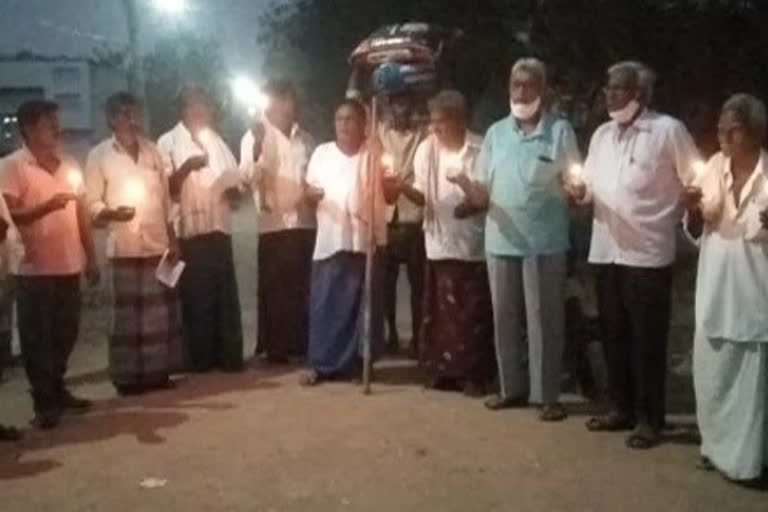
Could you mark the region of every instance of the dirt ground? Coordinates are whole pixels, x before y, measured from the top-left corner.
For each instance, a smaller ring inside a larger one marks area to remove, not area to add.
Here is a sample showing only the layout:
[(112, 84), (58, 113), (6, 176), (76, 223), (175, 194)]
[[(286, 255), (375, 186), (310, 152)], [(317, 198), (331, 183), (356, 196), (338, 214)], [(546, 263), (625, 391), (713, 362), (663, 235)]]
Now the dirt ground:
[[(109, 316), (99, 293), (85, 314), (81, 340), (72, 359), (70, 382), (77, 393), (98, 400), (96, 410), (85, 416), (66, 418), (60, 428), (50, 433), (25, 430), (26, 440), (18, 445), (0, 445), (0, 511), (246, 511), (250, 512), (329, 511), (676, 511), (768, 511), (768, 495), (727, 483), (719, 475), (695, 470), (697, 450), (690, 434), (690, 387), (687, 376), (670, 382), (671, 408), (678, 426), (663, 446), (643, 454), (626, 450), (621, 435), (593, 435), (583, 427), (587, 407), (570, 396), (571, 417), (562, 424), (541, 424), (532, 409), (489, 413), (480, 402), (456, 394), (425, 391), (419, 386), (418, 371), (406, 360), (390, 360), (378, 368), (372, 396), (362, 396), (358, 387), (348, 384), (332, 384), (309, 390), (297, 386), (298, 368), (273, 369), (256, 362), (246, 373), (235, 375), (215, 374), (185, 378), (176, 390), (133, 399), (117, 399), (107, 381), (104, 335)], [(255, 343), (255, 239), (249, 211), (238, 215), (236, 249), (249, 354)], [(22, 370), (14, 369), (0, 389), (0, 420), (24, 426), (32, 415)], [(687, 349), (682, 341), (671, 352), (680, 359)], [(680, 321), (674, 327), (680, 340), (688, 335)]]

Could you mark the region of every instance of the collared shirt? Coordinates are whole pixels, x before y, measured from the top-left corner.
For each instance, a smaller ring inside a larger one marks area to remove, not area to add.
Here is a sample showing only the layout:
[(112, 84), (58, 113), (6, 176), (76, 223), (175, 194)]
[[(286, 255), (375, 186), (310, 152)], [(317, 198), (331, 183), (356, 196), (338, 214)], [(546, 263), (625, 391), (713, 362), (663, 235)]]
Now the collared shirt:
[[(313, 260), (326, 259), (341, 251), (346, 251), (362, 253), (366, 251), (369, 236), (370, 198), (366, 187), (368, 173), (366, 167), (367, 151), (363, 150), (352, 156), (347, 155), (339, 149), (334, 141), (318, 146), (310, 159), (307, 176), (307, 181), (310, 185), (321, 188), (324, 192), (324, 196), (317, 206), (317, 234)], [(374, 235), (378, 246), (386, 244), (386, 232), (385, 203), (380, 179), (376, 179)]]
[(739, 203), (735, 201), (730, 159), (719, 153), (709, 161), (701, 184), (702, 194), (702, 211), (707, 220), (701, 239), (696, 291), (696, 328), (707, 337), (739, 342), (768, 342), (768, 233), (760, 223), (760, 212), (768, 208), (768, 153), (763, 151), (754, 171), (740, 192)]
[(550, 114), (544, 114), (534, 132), (525, 135), (514, 116), (510, 116), (496, 123), (488, 130), (475, 168), (475, 179), (487, 187), (490, 198), (485, 237), (486, 252), (498, 256), (528, 256), (566, 252), (569, 246), (568, 231), (568, 207), (561, 181), (562, 174), (581, 159), (573, 129), (567, 121)]
[(459, 151), (452, 151), (442, 146), (434, 135), (429, 137), (419, 145), (414, 160), (415, 178), (413, 187), (425, 195), (425, 217), (424, 224), (426, 253), (429, 260), (446, 260), (481, 261), (485, 259), (484, 240), (485, 219), (481, 216), (474, 216), (464, 219), (457, 219), (454, 214), (455, 208), (466, 200), (464, 193), (458, 186), (448, 181), (448, 177), (453, 177), (459, 174), (472, 175), (476, 159), (480, 151), (482, 140), (478, 135), (467, 132), (464, 146)]
[(265, 119), (263, 123), (265, 131), (261, 154), (257, 163), (253, 161), (254, 138), (251, 130), (246, 131), (241, 141), (240, 164), (241, 170), (251, 183), (254, 194), (254, 200), (259, 210), (259, 233), (267, 233), (291, 229), (314, 229), (316, 224), (314, 213), (303, 199), (303, 186), (309, 160), (314, 144), (309, 135), (295, 124), (289, 137)]
[(233, 171), (240, 172), (236, 161), (230, 150), (220, 136), (210, 129), (206, 130), (205, 136), (196, 141), (184, 124), (180, 122), (172, 130), (160, 137), (158, 141), (158, 149), (164, 160), (164, 167), (172, 174), (191, 157), (208, 154), (208, 166), (190, 173), (184, 181), (178, 203), (180, 216), (178, 233), (181, 238), (189, 238), (200, 235), (218, 232), (231, 233), (231, 217), (230, 206), (222, 191), (213, 186), (217, 178), (224, 173)]
[[(414, 158), (417, 147), (425, 137), (425, 130), (412, 129), (401, 131), (394, 129), (390, 124), (382, 124), (379, 129), (379, 135), (384, 151), (392, 157), (393, 165), (392, 174), (402, 177), (404, 182), (412, 185), (414, 181)], [(395, 204), (386, 206), (386, 213), (387, 223), (395, 221), (399, 224), (406, 224), (421, 223), (423, 219), (423, 209), (404, 197), (400, 197)]]
[[(85, 262), (85, 256), (80, 235), (76, 203), (70, 200), (64, 208), (54, 211), (31, 223), (17, 226), (24, 246), (24, 255), (16, 272), (21, 275), (73, 275), (82, 272)], [(64, 155), (60, 155), (60, 165), (54, 173), (49, 172), (41, 166), (27, 148), (23, 147), (2, 160), (0, 164), (0, 189), (2, 193), (11, 197), (23, 208), (38, 206), (58, 193), (73, 193), (72, 187), (68, 179), (70, 173), (81, 173), (76, 160)]]
[(622, 134), (617, 122), (611, 121), (602, 125), (593, 135), (584, 168), (583, 176), (594, 205), (594, 214), (589, 262), (600, 264), (615, 264), (650, 268), (667, 266), (674, 261), (676, 249), (676, 231), (682, 216), (680, 198), (684, 184), (692, 182), (694, 164), (699, 158), (698, 151), (690, 135), (682, 123), (671, 117), (646, 110)]
[(144, 139), (139, 139), (139, 152), (137, 161), (112, 137), (92, 149), (87, 160), (85, 178), (87, 204), (94, 218), (105, 209), (116, 209), (120, 207), (134, 207), (137, 213), (130, 222), (110, 222), (108, 226), (107, 256), (111, 258), (135, 258), (161, 255), (169, 246), (168, 226), (170, 207), (167, 178), (162, 159), (154, 144)]

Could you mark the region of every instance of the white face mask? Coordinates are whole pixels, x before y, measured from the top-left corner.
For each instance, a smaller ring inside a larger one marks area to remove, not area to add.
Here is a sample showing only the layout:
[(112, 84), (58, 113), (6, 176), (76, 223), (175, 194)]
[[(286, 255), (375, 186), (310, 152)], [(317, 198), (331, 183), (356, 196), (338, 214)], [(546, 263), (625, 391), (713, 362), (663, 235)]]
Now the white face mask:
[(519, 120), (525, 121), (530, 119), (538, 113), (541, 103), (541, 99), (540, 97), (530, 103), (517, 103), (513, 101), (510, 102), (511, 112), (514, 117)]
[(637, 113), (640, 107), (639, 101), (635, 100), (631, 100), (626, 106), (619, 110), (609, 112), (609, 116), (615, 121), (621, 124), (629, 123)]

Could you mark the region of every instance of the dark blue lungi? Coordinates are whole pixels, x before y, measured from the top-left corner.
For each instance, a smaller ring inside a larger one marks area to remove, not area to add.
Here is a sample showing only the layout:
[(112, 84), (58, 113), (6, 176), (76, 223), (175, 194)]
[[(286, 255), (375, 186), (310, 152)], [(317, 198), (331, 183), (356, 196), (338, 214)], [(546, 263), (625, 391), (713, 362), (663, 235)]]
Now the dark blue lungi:
[[(366, 255), (361, 253), (339, 252), (329, 258), (313, 262), (310, 301), (310, 323), (308, 361), (312, 369), (324, 376), (348, 375), (353, 371), (363, 354), (364, 319), (363, 314)], [(372, 353), (374, 357), (382, 352), (383, 344), (382, 260), (378, 255), (374, 258), (372, 288)]]

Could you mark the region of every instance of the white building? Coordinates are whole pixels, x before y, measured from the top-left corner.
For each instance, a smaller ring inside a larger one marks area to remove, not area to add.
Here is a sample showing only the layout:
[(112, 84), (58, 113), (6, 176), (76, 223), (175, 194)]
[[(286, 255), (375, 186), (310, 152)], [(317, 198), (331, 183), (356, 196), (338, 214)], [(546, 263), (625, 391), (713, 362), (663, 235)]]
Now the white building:
[(15, 116), (18, 106), (25, 101), (36, 99), (46, 99), (56, 102), (60, 108), (60, 116), (67, 149), (77, 157), (84, 158), (91, 146), (106, 136), (107, 130), (103, 112), (103, 105), (109, 95), (126, 87), (125, 72), (118, 68), (93, 64), (84, 59), (13, 58), (0, 58), (0, 152), (5, 153), (18, 147), (19, 142)]

